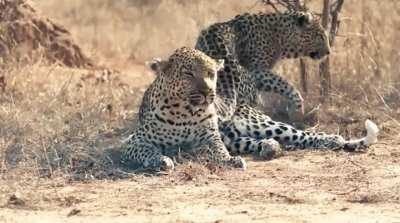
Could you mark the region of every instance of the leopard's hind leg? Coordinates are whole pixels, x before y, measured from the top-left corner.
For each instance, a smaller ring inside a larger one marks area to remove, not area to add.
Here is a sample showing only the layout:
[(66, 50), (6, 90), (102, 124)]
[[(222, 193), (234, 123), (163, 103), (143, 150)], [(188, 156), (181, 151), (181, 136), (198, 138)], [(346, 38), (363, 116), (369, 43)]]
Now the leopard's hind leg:
[[(366, 122), (367, 136), (363, 138), (354, 140), (345, 140), (342, 136), (334, 134), (328, 134), (321, 132), (316, 132), (304, 131), (297, 129), (290, 125), (280, 122), (273, 121), (267, 116), (249, 106), (240, 105), (230, 121), (230, 124), (220, 127), (220, 131), (225, 132), (225, 136), (234, 141), (239, 138), (244, 137), (248, 137), (256, 140), (267, 139), (274, 139), (286, 148), (313, 149), (333, 149), (331, 150), (342, 149), (352, 151), (359, 149), (366, 148), (377, 141), (377, 137), (379, 131), (376, 125), (372, 122), (368, 120)], [(239, 152), (247, 153), (246, 149), (239, 150)]]
[(221, 133), (222, 139), (229, 152), (232, 154), (253, 154), (254, 157), (266, 160), (270, 160), (271, 159), (276, 158), (282, 155), (282, 150), (280, 144), (276, 140), (272, 139), (258, 139), (250, 137), (245, 136), (245, 137), (236, 136), (232, 128), (227, 128)]

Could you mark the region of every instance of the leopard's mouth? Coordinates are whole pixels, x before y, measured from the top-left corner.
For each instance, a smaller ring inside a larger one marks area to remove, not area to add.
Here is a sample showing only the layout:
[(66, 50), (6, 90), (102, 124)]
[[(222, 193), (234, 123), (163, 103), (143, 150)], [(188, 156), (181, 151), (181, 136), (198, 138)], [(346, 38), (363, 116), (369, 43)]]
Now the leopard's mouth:
[(308, 54), (309, 57), (315, 60), (317, 60), (321, 59), (330, 54), (330, 50), (329, 48), (327, 49), (312, 51)]
[(315, 60), (317, 60), (321, 59), (324, 55), (323, 56), (320, 52), (314, 51), (313, 53), (312, 51), (309, 55), (309, 57)]

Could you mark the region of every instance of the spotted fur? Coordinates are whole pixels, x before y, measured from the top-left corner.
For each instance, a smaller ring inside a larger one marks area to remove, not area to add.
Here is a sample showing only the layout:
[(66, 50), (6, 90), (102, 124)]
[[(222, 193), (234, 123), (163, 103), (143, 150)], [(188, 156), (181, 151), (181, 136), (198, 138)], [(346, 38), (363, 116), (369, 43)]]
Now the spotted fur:
[[(196, 48), (202, 51), (214, 59), (225, 59), (225, 67), (223, 72), (231, 73), (236, 79), (236, 88), (238, 92), (238, 98), (249, 105), (254, 106), (257, 102), (257, 97), (260, 92), (272, 92), (277, 93), (289, 99), (293, 111), (303, 114), (304, 110), (303, 105), (303, 99), (299, 91), (287, 81), (272, 70), (275, 64), (281, 59), (296, 58), (304, 56), (308, 56), (314, 59), (319, 59), (330, 53), (330, 48), (327, 35), (316, 17), (309, 13), (303, 12), (285, 12), (287, 13), (257, 14), (246, 14), (240, 15), (229, 21), (214, 24), (202, 31), (197, 39)], [(218, 90), (225, 87), (221, 79), (218, 82)]]
[(225, 59), (224, 69), (219, 71), (219, 75), (226, 78), (218, 80), (217, 87), (218, 95), (223, 98), (230, 85), (225, 82), (230, 76), (234, 81), (234, 88), (238, 91), (237, 104), (234, 114), (229, 121), (220, 122), (219, 127), (225, 144), (231, 153), (257, 153), (265, 158), (269, 158), (280, 151), (280, 146), (301, 148), (340, 149), (354, 150), (360, 148), (364, 148), (376, 142), (378, 130), (375, 124), (366, 120), (367, 136), (361, 139), (346, 142), (341, 136), (301, 131), (287, 124), (273, 121), (266, 115), (254, 108), (257, 104), (257, 100), (259, 92), (275, 92), (291, 100), (293, 110), (298, 113), (303, 114), (303, 100), (299, 91), (287, 81), (271, 70), (279, 60), (306, 56), (315, 59), (320, 59), (331, 52), (327, 35), (316, 17), (306, 12), (285, 12), (287, 13), (257, 14), (246, 14), (240, 15), (229, 21), (214, 24), (202, 31), (199, 36), (195, 47), (215, 59)]
[[(174, 164), (171, 158), (165, 155), (171, 150), (184, 149), (196, 152), (199, 147), (202, 151), (197, 152), (205, 152), (208, 160), (213, 163), (228, 165), (244, 169), (246, 165), (242, 158), (231, 156), (224, 145), (219, 134), (215, 104), (216, 104), (216, 93), (217, 71), (223, 67), (223, 61), (216, 61), (199, 51), (184, 47), (176, 50), (166, 61), (158, 61), (152, 64), (151, 68), (156, 71), (157, 77), (145, 92), (140, 108), (138, 126), (127, 142), (127, 148), (122, 157), (123, 162), (132, 162), (148, 168), (165, 170), (174, 168)], [(236, 94), (232, 91), (227, 93), (226, 101), (235, 105)], [(220, 106), (224, 101), (217, 101)], [(224, 107), (229, 109), (229, 104)], [(227, 110), (227, 114), (233, 113)]]
[(329, 134), (318, 132), (304, 131), (297, 129), (290, 125), (280, 122), (274, 121), (264, 114), (247, 106), (239, 105), (239, 108), (230, 121), (220, 123), (220, 131), (225, 144), (231, 154), (242, 154), (251, 153), (264, 159), (270, 159), (279, 155), (282, 150), (280, 144), (285, 149), (328, 149), (335, 150), (342, 149), (348, 151), (353, 151), (366, 148), (372, 144), (377, 142), (378, 128), (372, 121), (368, 120), (364, 123), (367, 131), (367, 135), (361, 139), (349, 140), (345, 140), (341, 135)]

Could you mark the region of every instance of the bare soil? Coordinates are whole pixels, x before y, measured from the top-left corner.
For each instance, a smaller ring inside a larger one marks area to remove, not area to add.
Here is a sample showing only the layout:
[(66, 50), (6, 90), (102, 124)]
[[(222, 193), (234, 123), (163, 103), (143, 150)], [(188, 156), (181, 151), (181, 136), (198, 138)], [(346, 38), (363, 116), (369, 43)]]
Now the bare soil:
[(1, 184), (1, 197), (0, 222), (82, 222), (86, 221), (99, 222), (375, 222), (400, 222), (400, 153), (395, 142), (385, 142), (372, 147), (367, 153), (351, 154), (342, 152), (314, 151), (303, 151), (289, 152), (284, 157), (271, 161), (254, 161), (248, 157), (248, 171), (229, 170), (211, 171), (192, 163), (181, 165), (173, 172), (159, 175), (135, 174), (125, 180), (97, 180), (85, 182), (68, 182), (63, 178), (48, 180), (39, 180), (10, 184), (6, 182)]

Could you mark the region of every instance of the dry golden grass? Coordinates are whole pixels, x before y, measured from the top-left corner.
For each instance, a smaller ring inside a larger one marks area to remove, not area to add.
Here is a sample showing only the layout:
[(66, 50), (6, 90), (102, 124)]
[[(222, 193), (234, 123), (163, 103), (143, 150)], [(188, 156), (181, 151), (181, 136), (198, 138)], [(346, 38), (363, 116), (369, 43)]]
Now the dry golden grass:
[(108, 61), (126, 60), (143, 62), (156, 56), (160, 57), (169, 55), (172, 50), (184, 45), (193, 46), (200, 29), (212, 23), (228, 19), (240, 12), (255, 9), (255, 0), (245, 1), (238, 0), (226, 1), (222, 0), (210, 1), (195, 0), (191, 1), (175, 1), (155, 0), (145, 1), (128, 0), (118, 1), (106, 0), (90, 0), (86, 1), (72, 0), (61, 4), (56, 0), (49, 0), (45, 1), (35, 1), (38, 8), (52, 18), (62, 23), (70, 30), (81, 45), (97, 59), (108, 63)]
[[(255, 12), (266, 9), (255, 0), (243, 1), (190, 1), (192, 2), (159, 0), (149, 1), (134, 1), (114, 2), (109, 0), (89, 1), (70, 1), (59, 10), (50, 10), (61, 4), (57, 1), (50, 0), (43, 2), (37, 2), (37, 6), (48, 13), (50, 17), (65, 24), (72, 32), (77, 40), (91, 53), (93, 57), (107, 64), (116, 64), (137, 62), (141, 63), (154, 57), (166, 56), (174, 49), (182, 45), (193, 46), (199, 31), (203, 28), (214, 22), (227, 20), (236, 14), (244, 12)], [(344, 119), (353, 112), (360, 111), (360, 117), (349, 117), (358, 121), (367, 117), (375, 119), (379, 116), (388, 116), (396, 118), (398, 113), (399, 79), (399, 66), (397, 62), (400, 56), (396, 49), (399, 43), (400, 29), (399, 25), (400, 17), (397, 10), (400, 4), (396, 1), (383, 2), (375, 0), (365, 2), (360, 0), (350, 0), (345, 3), (341, 19), (340, 32), (333, 50), (332, 61), (333, 107), (324, 110), (332, 109), (335, 114), (335, 107), (347, 111), (342, 113)], [(307, 106), (310, 110), (318, 105), (319, 84), (318, 69), (318, 62), (308, 61), (310, 94), (306, 97)], [(284, 61), (277, 69), (281, 74), (294, 82), (299, 84), (299, 80), (297, 61)], [(310, 5), (312, 10), (321, 11), (321, 1), (313, 0)], [(385, 114), (376, 113), (374, 107)], [(320, 119), (329, 118), (322, 115)], [(276, 117), (282, 119), (286, 117)]]
[(106, 165), (107, 160), (100, 158), (105, 150), (100, 147), (106, 147), (104, 142), (118, 132), (122, 131), (121, 127), (123, 123), (134, 116), (139, 93), (138, 88), (128, 86), (123, 84), (115, 74), (68, 69), (57, 67), (42, 67), (39, 64), (27, 67), (20, 67), (16, 66), (6, 70), (7, 89), (0, 96), (2, 107), (0, 114), (1, 120), (0, 138), (2, 165), (3, 171), (15, 169), (34, 170), (38, 176), (51, 176), (55, 170), (67, 173), (86, 171), (90, 175), (92, 169), (96, 169), (98, 165)]

